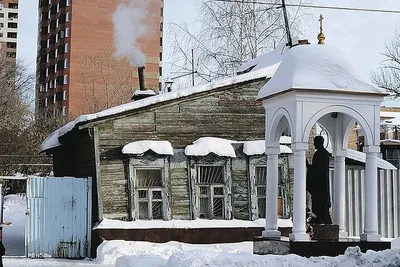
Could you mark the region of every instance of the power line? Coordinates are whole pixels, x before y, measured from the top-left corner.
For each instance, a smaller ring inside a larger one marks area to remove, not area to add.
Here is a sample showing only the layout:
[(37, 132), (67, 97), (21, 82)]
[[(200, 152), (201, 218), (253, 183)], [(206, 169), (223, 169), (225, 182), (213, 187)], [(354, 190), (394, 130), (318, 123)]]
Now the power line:
[[(400, 10), (391, 10), (379, 9), (357, 8), (348, 7), (330, 6), (312, 5), (296, 4), (285, 4), (286, 6), (297, 7), (309, 8), (324, 9), (340, 10), (351, 11), (355, 11), (374, 12), (389, 13), (400, 14)], [(246, 4), (259, 4), (277, 6), (277, 8), (281, 8), (282, 6), (281, 4), (265, 2), (256, 1), (252, 1), (246, 0), (248, 1), (234, 0), (214, 0), (212, 1), (221, 2), (241, 3)]]

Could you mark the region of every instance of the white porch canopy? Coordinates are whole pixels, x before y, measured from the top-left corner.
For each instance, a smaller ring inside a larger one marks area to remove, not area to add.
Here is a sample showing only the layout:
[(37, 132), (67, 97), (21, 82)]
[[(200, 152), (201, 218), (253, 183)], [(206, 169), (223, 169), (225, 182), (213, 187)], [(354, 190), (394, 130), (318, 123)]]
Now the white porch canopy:
[(263, 105), (266, 111), (266, 123), (267, 185), (267, 210), (266, 227), (262, 237), (271, 238), (280, 238), (280, 233), (277, 229), (278, 158), (280, 137), (284, 131), (289, 131), (292, 138), (292, 148), (294, 156), (294, 189), (293, 232), (290, 236), (290, 240), (294, 241), (310, 239), (306, 231), (306, 154), (310, 132), (313, 126), (318, 122), (329, 134), (331, 138), (334, 160), (334, 202), (332, 206), (332, 214), (334, 223), (339, 225), (340, 237), (347, 236), (345, 225), (345, 159), (349, 135), (356, 120), (365, 133), (365, 144), (364, 151), (366, 155), (365, 188), (365, 226), (360, 240), (371, 241), (381, 240), (378, 231), (377, 182), (377, 156), (379, 148), (380, 105), (386, 93), (373, 85), (353, 66), (353, 61), (342, 52), (332, 47), (321, 45), (298, 45), (290, 49), (285, 55), (277, 71), (270, 81), (260, 90), (258, 98), (263, 100)]

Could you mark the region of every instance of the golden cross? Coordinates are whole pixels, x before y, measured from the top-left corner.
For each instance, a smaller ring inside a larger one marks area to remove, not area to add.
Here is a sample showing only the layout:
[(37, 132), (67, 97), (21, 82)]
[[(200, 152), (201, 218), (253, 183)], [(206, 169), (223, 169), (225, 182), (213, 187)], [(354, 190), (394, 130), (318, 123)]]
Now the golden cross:
[(320, 33), (322, 33), (323, 29), (323, 20), (324, 18), (322, 14), (320, 14), (319, 23), (320, 21)]

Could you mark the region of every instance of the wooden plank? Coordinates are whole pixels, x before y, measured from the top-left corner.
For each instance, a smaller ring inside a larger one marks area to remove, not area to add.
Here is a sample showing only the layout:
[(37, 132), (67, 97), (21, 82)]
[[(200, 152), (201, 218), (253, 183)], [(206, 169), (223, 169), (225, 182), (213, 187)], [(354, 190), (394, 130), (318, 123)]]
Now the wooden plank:
[(155, 120), (155, 114), (152, 110), (147, 112), (137, 113), (132, 116), (114, 120), (113, 123), (113, 128), (114, 130), (128, 124), (131, 125), (150, 124), (154, 124)]
[(93, 129), (94, 147), (95, 154), (96, 178), (96, 182), (95, 180), (97, 192), (98, 210), (98, 217), (100, 218), (94, 218), (96, 221), (96, 219), (100, 221), (103, 216), (103, 203), (102, 199), (103, 193), (101, 183), (101, 174), (100, 163), (99, 142), (99, 134), (98, 127), (94, 127)]

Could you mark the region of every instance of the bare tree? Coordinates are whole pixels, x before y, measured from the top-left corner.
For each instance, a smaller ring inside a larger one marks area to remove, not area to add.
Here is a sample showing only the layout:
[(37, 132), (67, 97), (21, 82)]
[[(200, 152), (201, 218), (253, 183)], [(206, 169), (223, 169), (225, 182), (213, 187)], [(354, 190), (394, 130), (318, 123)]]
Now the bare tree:
[[(173, 24), (168, 27), (171, 38), (172, 56), (168, 63), (172, 76), (177, 76), (192, 72), (194, 60), (194, 68), (200, 78), (204, 81), (210, 81), (215, 78), (233, 75), (238, 66), (251, 59), (274, 48), (275, 44), (285, 39), (285, 32), (283, 11), (280, 7), (280, 1), (275, 5), (264, 5), (255, 0), (237, 1), (227, 1), (203, 0), (199, 12), (201, 29), (195, 34), (187, 24)], [(298, 8), (289, 14), (292, 34), (299, 32), (295, 26), (304, 14), (300, 14)], [(194, 49), (194, 57), (192, 60), (191, 49)]]
[(44, 155), (39, 155), (41, 143), (51, 132), (65, 123), (65, 118), (54, 117), (53, 111), (50, 116), (42, 116), (45, 114), (34, 114), (32, 102), (35, 85), (35, 75), (23, 62), (15, 62), (15, 59), (7, 57), (6, 51), (0, 51), (0, 175), (7, 175), (16, 171), (33, 173), (40, 169), (45, 164), (50, 171), (51, 167), (47, 165), (52, 161)]
[(385, 46), (385, 50), (382, 54), (386, 59), (381, 63), (381, 67), (377, 71), (373, 72), (372, 77), (373, 80), (376, 85), (394, 94), (395, 98), (396, 97), (400, 96), (400, 31), (396, 31), (394, 38), (389, 42)]
[(83, 86), (84, 96), (86, 100), (82, 111), (93, 113), (130, 101), (130, 95), (132, 92), (132, 69), (127, 60), (114, 58), (111, 44), (108, 49), (100, 51), (90, 52), (82, 56), (80, 65), (85, 67), (80, 70), (81, 82)]

